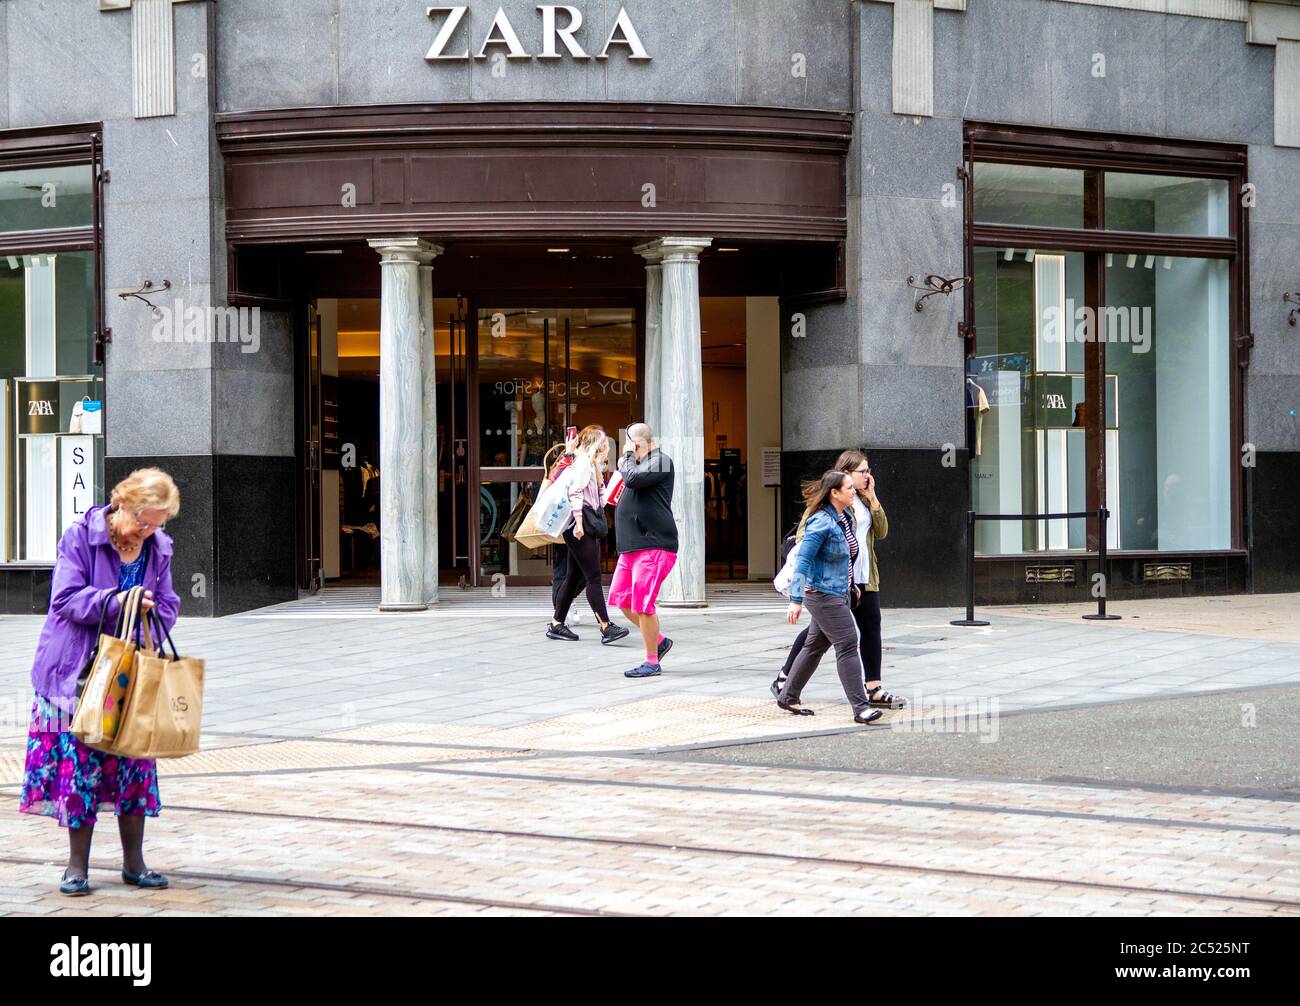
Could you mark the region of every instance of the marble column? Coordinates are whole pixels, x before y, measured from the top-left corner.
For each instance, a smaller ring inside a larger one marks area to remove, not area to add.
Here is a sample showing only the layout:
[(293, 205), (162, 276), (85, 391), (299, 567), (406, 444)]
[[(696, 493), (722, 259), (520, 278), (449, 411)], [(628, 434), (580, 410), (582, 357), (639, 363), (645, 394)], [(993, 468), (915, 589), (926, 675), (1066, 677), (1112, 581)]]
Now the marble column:
[(660, 591), (660, 601), (670, 606), (705, 607), (704, 431), (699, 270), (699, 254), (712, 243), (709, 237), (665, 237), (637, 249), (641, 255), (657, 254), (660, 260), (662, 290), (659, 338), (657, 421), (650, 424), (660, 448), (673, 459), (676, 471), (673, 505), (679, 540), (677, 564)]
[(662, 388), (662, 336), (661, 329), (662, 307), (662, 250), (657, 242), (650, 242), (634, 250), (646, 260), (645, 341), (644, 364), (644, 378), (641, 390), (644, 420), (656, 432), (659, 428)]
[(425, 507), (424, 393), (422, 315), (422, 269), (435, 253), (435, 246), (414, 236), (370, 240), (369, 245), (381, 254), (380, 419), (381, 611), (416, 611), (425, 609), (426, 546)]
[(423, 601), (428, 605), (438, 601), (439, 552), (438, 541), (438, 509), (436, 347), (433, 301), (432, 260), (444, 250), (440, 245), (430, 245), (426, 260), (419, 267), (423, 445), (422, 468), (424, 518), (424, 545)]

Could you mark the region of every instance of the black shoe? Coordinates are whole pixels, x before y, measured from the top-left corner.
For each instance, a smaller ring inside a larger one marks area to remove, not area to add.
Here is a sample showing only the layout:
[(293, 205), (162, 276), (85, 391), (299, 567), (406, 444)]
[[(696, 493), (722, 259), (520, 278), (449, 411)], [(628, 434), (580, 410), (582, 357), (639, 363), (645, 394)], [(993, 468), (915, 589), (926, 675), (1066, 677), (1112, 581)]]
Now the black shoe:
[(772, 683), (770, 686), (770, 691), (774, 698), (779, 700), (785, 682), (779, 675)]
[(610, 622), (601, 630), (601, 643), (603, 645), (615, 642), (629, 635), (629, 629), (623, 626)]
[(791, 702), (787, 702), (783, 701), (778, 698), (777, 702), (778, 706), (784, 710), (798, 716), (808, 716), (815, 715), (815, 710), (804, 708), (797, 701)]
[(673, 640), (665, 636), (657, 648), (657, 658), (662, 661), (664, 657), (673, 647)]
[(123, 869), (122, 878), (125, 884), (148, 889), (160, 889), (169, 887), (167, 877), (151, 870), (147, 870), (141, 874), (135, 874)]
[(60, 893), (69, 896), (82, 896), (90, 893), (91, 889), (89, 884), (88, 877), (68, 877), (66, 870), (59, 886)]
[(572, 641), (578, 641), (580, 637), (563, 623), (549, 623), (545, 634), (549, 639)]
[(863, 725), (878, 721), (884, 714), (878, 709), (872, 709), (861, 714), (856, 714), (853, 718), (855, 723)]

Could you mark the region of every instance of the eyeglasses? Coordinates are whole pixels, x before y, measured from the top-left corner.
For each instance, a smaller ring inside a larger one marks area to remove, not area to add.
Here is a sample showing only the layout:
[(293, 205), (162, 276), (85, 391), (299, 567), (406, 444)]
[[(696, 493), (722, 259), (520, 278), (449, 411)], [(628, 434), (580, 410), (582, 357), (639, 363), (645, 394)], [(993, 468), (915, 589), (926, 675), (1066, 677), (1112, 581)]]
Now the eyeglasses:
[(135, 514), (130, 515), (136, 526), (142, 529), (148, 529), (157, 531), (165, 529), (166, 522), (159, 524), (152, 524), (141, 519), (139, 515)]

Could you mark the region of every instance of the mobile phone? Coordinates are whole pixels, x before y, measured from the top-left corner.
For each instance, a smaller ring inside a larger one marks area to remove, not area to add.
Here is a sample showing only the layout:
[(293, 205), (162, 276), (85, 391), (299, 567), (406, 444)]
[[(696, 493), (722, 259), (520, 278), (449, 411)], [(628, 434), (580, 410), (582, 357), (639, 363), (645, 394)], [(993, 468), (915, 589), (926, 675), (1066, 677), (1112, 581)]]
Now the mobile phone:
[(569, 426), (566, 428), (565, 439), (566, 441), (570, 440), (577, 436), (578, 432), (578, 427), (574, 426)]

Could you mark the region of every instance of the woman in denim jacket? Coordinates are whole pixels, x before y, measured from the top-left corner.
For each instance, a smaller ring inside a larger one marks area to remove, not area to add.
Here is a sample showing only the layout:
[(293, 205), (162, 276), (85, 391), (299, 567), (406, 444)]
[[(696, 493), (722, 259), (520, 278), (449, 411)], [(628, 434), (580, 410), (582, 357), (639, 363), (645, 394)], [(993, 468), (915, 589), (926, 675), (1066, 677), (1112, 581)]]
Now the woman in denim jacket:
[(852, 503), (857, 491), (852, 476), (840, 470), (828, 471), (805, 492), (805, 529), (794, 571), (787, 621), (795, 625), (806, 605), (812, 622), (807, 639), (777, 700), (778, 706), (796, 715), (812, 715), (813, 711), (800, 705), (801, 692), (826, 651), (834, 644), (842, 687), (853, 708), (855, 723), (866, 724), (882, 718), (881, 710), (872, 709), (865, 687), (858, 629), (850, 609), (850, 593), (857, 590), (851, 575), (861, 547), (853, 528)]

